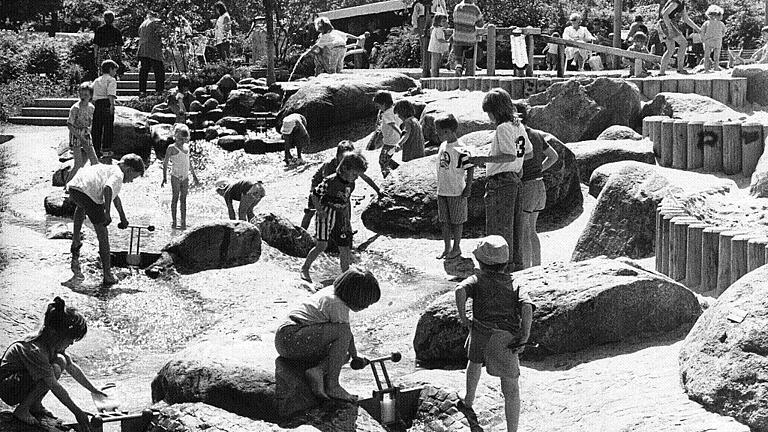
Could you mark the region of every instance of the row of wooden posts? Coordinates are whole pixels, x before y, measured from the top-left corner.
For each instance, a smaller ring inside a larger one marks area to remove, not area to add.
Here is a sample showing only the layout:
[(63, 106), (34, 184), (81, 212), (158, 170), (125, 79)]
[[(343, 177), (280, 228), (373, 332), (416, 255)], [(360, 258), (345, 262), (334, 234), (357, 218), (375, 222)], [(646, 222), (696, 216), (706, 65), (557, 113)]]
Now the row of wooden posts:
[(709, 172), (722, 172), (728, 175), (742, 174), (746, 176), (751, 176), (764, 150), (764, 140), (768, 138), (768, 125), (750, 122), (744, 123), (736, 121), (716, 122), (693, 121), (677, 119), (664, 116), (651, 116), (643, 118), (642, 134), (653, 142), (653, 148), (661, 166), (685, 170), (703, 169)]
[(510, 94), (513, 99), (517, 99), (526, 98), (530, 95), (545, 91), (551, 84), (568, 80), (564, 78), (515, 77), (485, 77), (477, 76), (475, 77), (456, 77), (422, 78), (420, 81), (423, 89), (434, 89), (444, 91), (458, 90), (479, 91), (486, 92), (493, 88), (499, 87), (504, 89)]
[(682, 283), (695, 292), (718, 295), (744, 275), (768, 263), (768, 236), (731, 227), (722, 227), (707, 223), (689, 215), (684, 208), (672, 199), (666, 198), (658, 207), (656, 213), (656, 270)]
[(657, 94), (662, 92), (683, 93), (693, 93), (711, 98), (719, 102), (739, 107), (745, 105), (747, 93), (747, 78), (721, 77), (695, 77), (656, 76), (658, 77), (630, 78), (626, 80), (634, 83), (646, 98), (653, 99)]

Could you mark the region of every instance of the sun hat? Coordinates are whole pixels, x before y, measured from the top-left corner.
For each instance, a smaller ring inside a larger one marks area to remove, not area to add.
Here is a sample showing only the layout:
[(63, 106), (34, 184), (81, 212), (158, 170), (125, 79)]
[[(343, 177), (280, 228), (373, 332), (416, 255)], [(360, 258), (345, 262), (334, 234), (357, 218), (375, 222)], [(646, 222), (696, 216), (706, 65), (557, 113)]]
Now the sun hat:
[(509, 248), (505, 239), (498, 235), (492, 235), (482, 238), (479, 242), (473, 253), (478, 261), (484, 264), (490, 265), (507, 263), (509, 259)]

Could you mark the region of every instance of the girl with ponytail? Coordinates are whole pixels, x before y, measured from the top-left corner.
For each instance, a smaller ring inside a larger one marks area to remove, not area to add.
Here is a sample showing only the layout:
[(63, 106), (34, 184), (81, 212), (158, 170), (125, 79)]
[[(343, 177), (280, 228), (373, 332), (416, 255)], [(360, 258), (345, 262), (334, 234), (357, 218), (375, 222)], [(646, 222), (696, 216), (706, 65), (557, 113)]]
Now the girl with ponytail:
[(74, 414), (79, 424), (81, 432), (90, 432), (88, 415), (74, 403), (59, 381), (61, 374), (65, 371), (80, 384), (92, 393), (106, 396), (94, 386), (65, 352), (67, 348), (87, 334), (87, 324), (84, 317), (74, 308), (66, 306), (63, 299), (57, 297), (48, 306), (44, 316), (44, 323), (37, 335), (13, 343), (6, 350), (0, 361), (0, 398), (9, 405), (16, 405), (14, 415), (18, 420), (31, 425), (39, 425), (41, 417), (55, 417), (40, 403), (49, 390)]

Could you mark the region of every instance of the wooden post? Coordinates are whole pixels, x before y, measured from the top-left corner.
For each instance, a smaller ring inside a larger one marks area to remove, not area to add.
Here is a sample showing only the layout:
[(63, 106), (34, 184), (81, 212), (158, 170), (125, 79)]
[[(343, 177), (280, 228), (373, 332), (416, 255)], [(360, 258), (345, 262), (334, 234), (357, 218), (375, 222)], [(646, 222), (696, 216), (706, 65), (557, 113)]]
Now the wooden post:
[(712, 95), (712, 81), (708, 79), (695, 79), (695, 93), (702, 96), (711, 97)]
[(712, 81), (712, 98), (722, 103), (727, 104), (730, 102), (730, 83), (728, 79), (724, 78), (714, 78)]
[(754, 171), (758, 161), (763, 152), (763, 145), (762, 126), (757, 123), (748, 122), (741, 125), (741, 144), (742, 148), (741, 152), (742, 158), (742, 174), (747, 177), (750, 177)]
[(673, 127), (674, 141), (672, 149), (672, 168), (684, 170), (687, 166), (687, 121), (678, 119), (674, 121)]
[(500, 87), (504, 90), (508, 92), (512, 98), (514, 98), (513, 94), (512, 83), (513, 78), (501, 78), (499, 84)]
[(681, 216), (671, 219), (671, 225), (670, 248), (670, 276), (677, 281), (684, 281), (686, 277), (687, 241), (687, 234), (688, 226), (699, 222), (698, 219), (688, 216)]
[(473, 76), (466, 77), (467, 79), (467, 90), (471, 91), (475, 91), (479, 89), (476, 87), (476, 83), (477, 79)]
[(734, 237), (744, 233), (740, 231), (725, 231), (720, 233), (719, 249), (718, 254), (718, 261), (717, 294), (718, 296), (727, 288), (731, 285), (731, 242)]
[(671, 232), (671, 220), (675, 217), (688, 215), (687, 213), (680, 209), (663, 211), (661, 240), (661, 268), (657, 270), (664, 274), (671, 276), (671, 270), (669, 266), (670, 260), (670, 253), (672, 233)]
[(656, 158), (660, 158), (661, 154), (661, 129), (662, 121), (668, 118), (664, 116), (652, 116), (644, 118), (644, 123), (646, 119), (649, 127), (649, 137), (653, 144), (653, 151)]
[(638, 89), (640, 94), (642, 95), (644, 94), (643, 89), (644, 78), (631, 77), (625, 80), (626, 81), (630, 82), (637, 86)]
[(738, 107), (744, 106), (746, 101), (747, 83), (747, 78), (738, 78), (740, 79), (731, 78), (730, 85), (730, 101), (731, 105)]
[(650, 116), (648, 117), (643, 118), (642, 125), (642, 137), (645, 138), (649, 138), (650, 140)]
[(684, 213), (682, 207), (663, 201), (657, 207), (656, 211), (655, 230), (655, 245), (654, 243), (656, 266), (656, 270), (662, 273), (662, 261), (664, 261), (666, 257), (665, 249), (669, 249), (663, 237), (664, 223), (664, 217), (666, 213), (674, 211)]
[(749, 235), (737, 235), (731, 241), (730, 282), (731, 285), (748, 272), (748, 243), (751, 236)]
[(450, 77), (448, 78), (442, 78), (440, 79), (445, 79), (449, 82), (448, 89), (451, 90), (457, 90), (459, 87), (459, 78), (455, 77)]
[(545, 92), (552, 83), (551, 79), (540, 77), (542, 78), (537, 78), (537, 93)]
[(534, 62), (534, 37), (531, 33), (525, 36), (527, 52), (528, 61), (528, 65), (526, 67), (526, 77), (534, 77), (534, 68), (533, 70)]
[(468, 90), (467, 86), (468, 84), (468, 78), (466, 77), (463, 77), (459, 78), (459, 90)]
[(702, 252), (701, 275), (701, 292), (714, 292), (717, 288), (719, 261), (719, 252), (720, 234), (728, 228), (718, 227), (710, 227), (703, 230), (702, 237)]
[[(622, 29), (622, 0), (614, 0), (613, 34), (613, 47), (621, 49), (622, 45), (621, 31)], [(621, 58), (617, 56), (611, 56), (612, 61), (611, 61), (613, 69), (619, 69), (621, 64)], [(635, 62), (636, 73), (637, 71), (637, 63)]]
[(267, 61), (267, 86), (276, 83), (275, 70), (275, 37), (273, 17), (274, 7), (273, 0), (264, 0), (265, 21), (266, 29)]
[(698, 287), (701, 283), (702, 249), (702, 237), (704, 229), (709, 226), (704, 223), (695, 223), (688, 226), (687, 233), (685, 285), (692, 290)]
[(677, 79), (671, 76), (663, 76), (661, 82), (661, 92), (677, 92)]
[(566, 69), (566, 62), (565, 47), (559, 44), (557, 45), (558, 49), (557, 53), (558, 55), (558, 59), (557, 78), (564, 78)]
[(672, 166), (672, 148), (674, 144), (674, 125), (675, 119), (668, 118), (661, 122), (661, 134), (660, 138), (661, 142), (660, 151), (661, 149), (660, 161), (660, 165), (667, 167)]
[(686, 77), (678, 79), (678, 84), (677, 93), (695, 93), (695, 82), (694, 78), (690, 77)]
[(537, 82), (537, 78), (533, 77), (527, 77), (523, 79), (524, 85), (524, 93), (523, 97), (526, 98), (530, 96), (531, 95), (536, 93)]
[[(633, 64), (634, 70), (634, 76), (639, 77), (643, 75), (643, 60), (641, 59), (635, 59)], [(614, 56), (614, 57), (618, 59), (618, 57)], [(619, 61), (620, 63), (620, 58)]]
[(511, 79), (511, 84), (512, 90), (510, 94), (513, 99), (520, 99), (524, 98), (525, 92), (525, 87), (524, 78), (516, 77)]
[(494, 76), (496, 71), (495, 69), (496, 55), (496, 26), (493, 24), (488, 24), (487, 29), (487, 34), (486, 38), (487, 42), (487, 56), (486, 54), (487, 62), (487, 76)]
[(732, 175), (741, 173), (742, 152), (741, 133), (741, 123), (730, 121), (723, 124), (723, 171), (728, 175)]
[(765, 255), (766, 246), (768, 246), (768, 237), (758, 237), (754, 238), (751, 238), (748, 243), (747, 270), (750, 272), (766, 264)]
[(703, 165), (703, 148), (699, 145), (701, 136), (703, 132), (704, 121), (689, 121), (687, 125), (687, 149), (686, 169), (691, 170), (701, 168)]
[(490, 87), (491, 89), (500, 87), (500, 78), (491, 78), (490, 81)]
[(491, 82), (489, 78), (485, 77), (477, 77), (476, 80), (481, 82), (480, 90), (484, 92), (488, 92), (490, 90), (490, 86)]
[(661, 92), (661, 81), (663, 77), (650, 77), (645, 79), (643, 86), (643, 90), (646, 97), (652, 100), (657, 94)]
[[(705, 135), (703, 142), (703, 165), (705, 170), (709, 172), (722, 172), (723, 168), (722, 147), (722, 124), (718, 122), (706, 122), (703, 127)], [(706, 138), (707, 133), (711, 138)]]

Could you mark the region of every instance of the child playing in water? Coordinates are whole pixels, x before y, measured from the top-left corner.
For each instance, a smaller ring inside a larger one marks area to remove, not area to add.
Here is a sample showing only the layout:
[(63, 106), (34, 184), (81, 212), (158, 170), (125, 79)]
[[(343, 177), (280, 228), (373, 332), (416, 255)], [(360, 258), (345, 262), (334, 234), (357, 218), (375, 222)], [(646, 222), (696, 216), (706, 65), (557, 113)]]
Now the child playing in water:
[[(516, 432), (518, 428), (520, 405), (520, 399), (518, 379), (520, 374), (518, 354), (522, 352), (529, 338), (534, 306), (527, 294), (521, 294), (518, 287), (514, 287), (512, 278), (506, 271), (509, 254), (508, 244), (502, 236), (492, 235), (480, 240), (474, 254), (480, 266), (480, 272), (464, 280), (455, 290), (456, 303), (462, 324), (470, 330), (465, 346), (467, 350), (468, 362), (466, 376), (466, 394), (464, 398), (464, 404), (471, 409), (474, 401), (476, 389), (482, 372), (482, 365), (486, 366), (489, 375), (500, 377), (502, 393), (504, 397), (507, 428), (508, 432)], [(473, 299), (471, 321), (466, 315), (466, 301), (468, 297)]]
[(403, 149), (402, 161), (407, 162), (414, 159), (424, 157), (424, 138), (420, 123), (414, 116), (415, 110), (412, 104), (406, 100), (400, 100), (394, 105), (393, 112), (397, 115), (401, 122), (401, 137), (396, 146)]
[(143, 175), (145, 167), (141, 158), (134, 154), (127, 154), (121, 158), (117, 165), (99, 164), (82, 168), (67, 184), (70, 198), (76, 206), (74, 214), (74, 223), (71, 249), (72, 257), (72, 268), (77, 276), (81, 276), (77, 264), (82, 244), (79, 236), (86, 214), (93, 225), (99, 244), (99, 254), (102, 264), (104, 286), (111, 285), (117, 282), (111, 271), (110, 249), (107, 226), (111, 223), (111, 206), (113, 201), (120, 217), (118, 228), (125, 229), (128, 225), (128, 221), (125, 215), (119, 195), (123, 183), (130, 183), (136, 178)]
[(191, 172), (194, 178), (194, 168), (190, 162), (189, 148), (190, 132), (188, 128), (185, 124), (177, 123), (174, 127), (174, 143), (167, 148), (165, 157), (163, 161), (163, 179), (161, 185), (162, 188), (167, 182), (167, 171), (169, 160), (171, 164), (171, 176), (172, 198), (171, 204), (172, 224), (172, 228), (177, 228), (177, 209), (179, 202), (181, 203), (181, 223), (178, 227), (183, 230), (186, 229), (186, 199), (189, 188), (189, 176)]
[(176, 123), (186, 123), (189, 107), (194, 98), (191, 92), (191, 82), (186, 75), (182, 75), (178, 80), (177, 87), (170, 91), (167, 102), (170, 110), (176, 115)]
[(91, 139), (90, 130), (93, 118), (94, 110), (94, 105), (90, 103), (93, 93), (93, 89), (90, 82), (84, 82), (79, 86), (78, 93), (80, 100), (70, 108), (67, 124), (70, 132), (70, 147), (73, 157), (73, 166), (66, 180), (68, 182), (73, 178), (79, 169), (85, 166), (86, 160), (90, 161), (91, 165), (97, 164), (98, 160)]
[[(253, 209), (265, 196), (265, 190), (261, 181), (254, 178), (246, 178), (236, 181), (232, 181), (226, 178), (221, 178), (215, 182), (216, 192), (225, 199), (228, 211), (229, 218), (232, 220), (241, 220), (248, 221), (252, 220), (254, 216)], [(239, 207), (236, 215), (232, 201), (239, 201)]]
[(48, 307), (45, 313), (43, 326), (37, 335), (12, 343), (6, 350), (0, 362), (0, 398), (9, 405), (16, 405), (13, 415), (16, 419), (33, 426), (39, 426), (41, 417), (56, 418), (40, 403), (49, 391), (74, 414), (81, 432), (90, 432), (88, 416), (71, 398), (59, 381), (63, 371), (68, 372), (72, 378), (95, 396), (107, 397), (93, 385), (65, 351), (73, 342), (81, 340), (87, 334), (87, 324), (83, 316), (74, 308), (65, 306), (65, 301), (57, 296)]
[(444, 251), (437, 258), (453, 259), (461, 255), (460, 241), (462, 237), (463, 225), (467, 219), (468, 206), (467, 201), (471, 191), (471, 184), (473, 179), (474, 167), (468, 164), (468, 151), (462, 147), (456, 133), (459, 124), (453, 115), (449, 114), (435, 119), (436, 132), (441, 142), (437, 158), (438, 216), (441, 223), (443, 237), (445, 244)]
[(708, 72), (711, 70), (714, 58), (714, 71), (721, 71), (719, 61), (722, 45), (722, 41), (726, 31), (726, 28), (722, 21), (724, 11), (720, 6), (714, 5), (710, 5), (705, 13), (708, 19), (701, 27), (701, 36), (704, 49), (704, 72)]
[(324, 179), (315, 189), (312, 196), (314, 207), (317, 211), (316, 226), (316, 236), (317, 244), (309, 253), (301, 270), (301, 279), (312, 283), (310, 275), (311, 265), (328, 246), (328, 242), (331, 238), (339, 249), (341, 271), (347, 271), (351, 262), (352, 233), (350, 217), (350, 198), (355, 186), (355, 181), (367, 168), (367, 161), (362, 154), (355, 152), (345, 154), (338, 167), (336, 173)]
[(304, 372), (313, 393), (318, 397), (326, 400), (330, 398), (353, 402), (358, 398), (339, 386), (339, 377), (341, 369), (349, 357), (355, 360), (358, 356), (350, 326), (349, 311), (358, 312), (379, 301), (381, 294), (378, 282), (371, 272), (356, 268), (350, 268), (335, 280), (334, 285), (322, 289), (310, 297), (296, 309), (289, 313), (287, 321), (278, 328), (275, 337), (275, 347), (280, 356), (290, 359), (320, 359), (320, 363)]
[(393, 169), (397, 168), (397, 163), (391, 160), (393, 156), (398, 149), (398, 143), (401, 137), (400, 128), (400, 120), (395, 114), (393, 108), (393, 99), (391, 93), (387, 91), (378, 91), (374, 97), (373, 101), (379, 111), (379, 129), (382, 135), (383, 146), (380, 153), (379, 162), (383, 177), (387, 177)]

